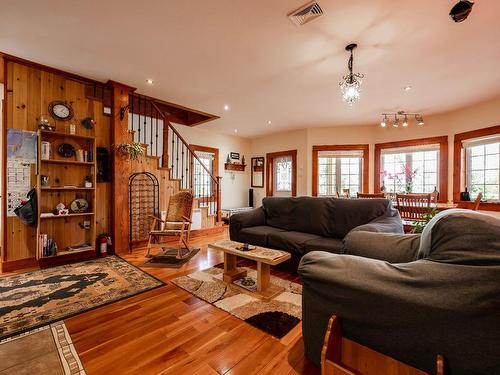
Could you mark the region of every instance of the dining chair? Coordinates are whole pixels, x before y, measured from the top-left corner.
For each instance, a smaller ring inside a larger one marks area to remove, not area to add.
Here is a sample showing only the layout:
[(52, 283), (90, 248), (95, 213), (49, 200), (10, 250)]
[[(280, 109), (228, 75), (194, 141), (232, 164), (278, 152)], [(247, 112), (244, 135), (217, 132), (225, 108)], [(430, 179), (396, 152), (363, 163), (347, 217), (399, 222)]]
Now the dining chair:
[(424, 220), (424, 215), (428, 213), (430, 209), (432, 198), (432, 194), (396, 194), (396, 200), (397, 208), (403, 221), (408, 221), (412, 222)]
[(478, 210), (483, 196), (482, 192), (479, 192), (474, 202), (473, 210), (476, 211)]
[(366, 193), (357, 193), (357, 198), (373, 199), (376, 198), (385, 198), (385, 194), (383, 193), (372, 193), (374, 194)]

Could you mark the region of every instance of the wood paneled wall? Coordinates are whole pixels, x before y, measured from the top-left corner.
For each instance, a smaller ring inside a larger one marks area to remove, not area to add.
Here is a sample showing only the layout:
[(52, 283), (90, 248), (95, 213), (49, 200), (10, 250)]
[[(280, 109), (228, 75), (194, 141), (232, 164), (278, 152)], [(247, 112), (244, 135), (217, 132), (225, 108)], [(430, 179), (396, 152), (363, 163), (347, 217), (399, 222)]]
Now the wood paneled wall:
[[(75, 112), (75, 118), (82, 119), (90, 115), (96, 122), (94, 129), (88, 130), (81, 126), (77, 126), (77, 134), (95, 135), (97, 147), (111, 148), (110, 117), (103, 114), (103, 105), (101, 101), (87, 98), (85, 94), (85, 83), (78, 81), (54, 71), (45, 70), (38, 67), (6, 60), (6, 87), (4, 127), (33, 131), (37, 131), (37, 118), (42, 114), (48, 114), (48, 104), (54, 100), (64, 100), (70, 102)], [(5, 232), (5, 243), (2, 249), (2, 261), (14, 261), (34, 257), (35, 245), (35, 228), (28, 227), (23, 224), (14, 216), (6, 219)], [(110, 232), (110, 215), (111, 183), (98, 183), (96, 192), (99, 203), (96, 208), (97, 233)], [(67, 122), (57, 121), (56, 125), (58, 130), (66, 131)], [(37, 182), (34, 177), (35, 165), (32, 169), (33, 179), (33, 185)], [(6, 215), (5, 208), (2, 215)]]

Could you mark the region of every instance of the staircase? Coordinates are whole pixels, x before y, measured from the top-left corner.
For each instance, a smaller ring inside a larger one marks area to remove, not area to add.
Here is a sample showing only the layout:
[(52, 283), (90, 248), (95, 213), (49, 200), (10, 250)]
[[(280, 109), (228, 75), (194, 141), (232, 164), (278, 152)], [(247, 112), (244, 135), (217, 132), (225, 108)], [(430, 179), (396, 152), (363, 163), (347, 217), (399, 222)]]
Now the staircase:
[(152, 98), (134, 93), (129, 95), (129, 105), (128, 128), (133, 141), (141, 144), (145, 150), (146, 157), (141, 160), (132, 162), (133, 173), (146, 172), (153, 174), (158, 180), (160, 189), (159, 196), (159, 211), (166, 211), (169, 197), (181, 190), (191, 190), (194, 195), (193, 210), (201, 210), (201, 230), (218, 226), (221, 221), (220, 192), (220, 177), (214, 176), (198, 157), (168, 119), (169, 114), (161, 111)]

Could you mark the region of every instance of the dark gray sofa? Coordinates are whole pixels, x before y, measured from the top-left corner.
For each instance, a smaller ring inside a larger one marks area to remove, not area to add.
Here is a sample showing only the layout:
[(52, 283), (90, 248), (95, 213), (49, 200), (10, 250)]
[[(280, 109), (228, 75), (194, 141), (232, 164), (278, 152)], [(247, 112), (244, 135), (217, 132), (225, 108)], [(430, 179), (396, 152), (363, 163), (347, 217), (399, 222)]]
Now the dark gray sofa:
[(311, 251), (325, 251), (333, 253), (341, 253), (343, 245), (342, 239), (353, 230), (359, 230), (375, 232), (403, 233), (403, 226), (398, 212), (387, 199), (348, 199), (307, 197), (281, 198), (263, 198), (262, 206), (251, 211), (232, 215), (230, 221), (230, 236), (231, 240), (288, 251), (298, 258)]
[(350, 233), (345, 240), (344, 255), (339, 255), (323, 252), (311, 252), (303, 257), (299, 266), (299, 273), (303, 280), (303, 334), (306, 355), (319, 366), (321, 349), (328, 320), (333, 313), (342, 318), (344, 333), (346, 337), (425, 371), (434, 372), (436, 354), (443, 354), (448, 362), (449, 374), (500, 374), (500, 220), (470, 211), (449, 210), (441, 213), (432, 220), (420, 236), (357, 232)]

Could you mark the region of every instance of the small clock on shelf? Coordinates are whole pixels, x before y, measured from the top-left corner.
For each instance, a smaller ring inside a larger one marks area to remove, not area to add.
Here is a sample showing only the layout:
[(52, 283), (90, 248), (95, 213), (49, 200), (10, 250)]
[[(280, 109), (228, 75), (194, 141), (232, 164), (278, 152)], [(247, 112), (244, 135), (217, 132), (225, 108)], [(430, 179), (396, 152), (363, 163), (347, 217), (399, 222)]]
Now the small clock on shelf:
[(72, 119), (74, 115), (74, 112), (70, 104), (64, 101), (53, 101), (49, 104), (48, 108), (49, 114), (56, 120), (63, 121), (67, 121)]

